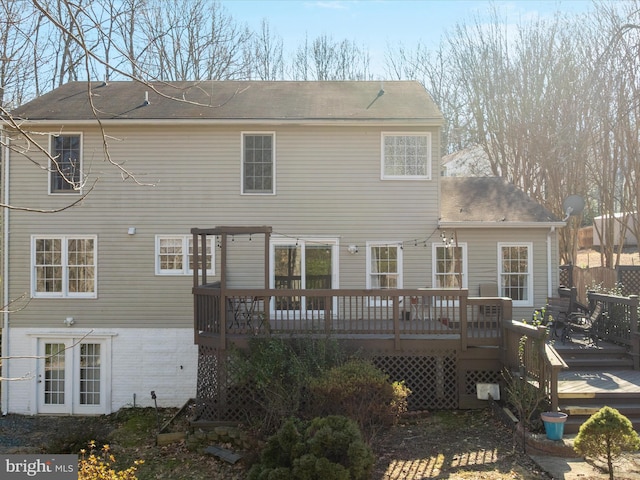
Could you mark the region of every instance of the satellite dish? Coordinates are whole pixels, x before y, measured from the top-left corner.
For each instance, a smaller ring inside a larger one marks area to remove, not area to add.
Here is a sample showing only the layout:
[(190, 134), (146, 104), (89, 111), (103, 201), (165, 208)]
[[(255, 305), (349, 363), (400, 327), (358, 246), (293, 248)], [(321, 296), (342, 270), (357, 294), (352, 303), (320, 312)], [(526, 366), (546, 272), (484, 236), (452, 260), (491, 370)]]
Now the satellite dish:
[(585, 202), (583, 198), (579, 195), (569, 195), (563, 202), (563, 210), (566, 216), (562, 221), (566, 221), (570, 216), (576, 215), (580, 215), (583, 211), (585, 206)]

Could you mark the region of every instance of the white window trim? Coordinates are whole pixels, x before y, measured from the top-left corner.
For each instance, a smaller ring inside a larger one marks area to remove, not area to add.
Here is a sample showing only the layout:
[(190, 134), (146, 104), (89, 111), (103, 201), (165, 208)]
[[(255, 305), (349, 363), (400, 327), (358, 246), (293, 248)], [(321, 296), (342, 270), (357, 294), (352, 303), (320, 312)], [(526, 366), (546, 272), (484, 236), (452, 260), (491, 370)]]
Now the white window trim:
[[(366, 241), (366, 289), (372, 289), (371, 276), (372, 276), (371, 267), (371, 248), (378, 246), (396, 246), (398, 250), (397, 264), (398, 266), (398, 275), (397, 286), (394, 290), (403, 288), (403, 241)], [(377, 298), (369, 298), (369, 305), (374, 306), (385, 306), (389, 305), (389, 301), (382, 301)]]
[[(467, 242), (462, 242), (455, 245), (452, 245), (452, 247), (460, 247), (462, 250), (462, 287), (460, 288), (467, 289), (468, 287), (468, 267)], [(436, 288), (441, 289), (441, 287), (437, 287), (437, 248), (448, 248), (441, 243), (432, 243), (432, 285)], [(456, 286), (453, 290), (459, 290)]]
[[(159, 234), (155, 236), (155, 274), (158, 276), (186, 276), (193, 275), (193, 270), (189, 266), (189, 242), (193, 240), (193, 235), (171, 234)], [(173, 239), (182, 241), (183, 268), (181, 270), (173, 269), (162, 269), (160, 265), (160, 242), (167, 239)], [(215, 255), (216, 251), (215, 239), (211, 237), (207, 237), (207, 242), (211, 242), (211, 269), (207, 269), (207, 275), (215, 275)]]
[(84, 182), (84, 164), (83, 160), (84, 144), (84, 138), (82, 132), (66, 132), (62, 133), (53, 133), (49, 134), (48, 145), (48, 149), (47, 151), (50, 156), (53, 156), (52, 147), (53, 137), (64, 136), (80, 136), (80, 176), (79, 174), (81, 188), (77, 190), (54, 192), (52, 190), (51, 178), (53, 169), (52, 161), (50, 157), (48, 160), (47, 191), (48, 195), (58, 196), (61, 195), (82, 195)]
[[(55, 235), (44, 234), (40, 235), (31, 235), (31, 258), (30, 262), (31, 270), (31, 298), (88, 298), (93, 299), (97, 298), (98, 284), (98, 239), (96, 235)], [(67, 244), (69, 239), (92, 239), (94, 242), (94, 262), (93, 266), (94, 270), (94, 279), (93, 292), (89, 292), (69, 293), (68, 274), (68, 246)], [(36, 260), (36, 239), (60, 239), (62, 247), (62, 292), (36, 292), (37, 279), (35, 259)]]
[[(241, 195), (255, 196), (253, 195), (262, 196), (276, 195), (276, 157), (277, 159), (276, 151), (277, 147), (276, 140), (276, 131), (242, 131), (240, 137), (240, 149), (241, 153), (240, 163)], [(244, 179), (244, 163), (245, 159), (244, 154), (244, 141), (245, 135), (268, 135), (272, 136), (272, 192), (246, 192), (244, 186), (245, 186)]]
[[(432, 141), (431, 132), (405, 132), (397, 131), (399, 132), (392, 131), (394, 132), (381, 132), (381, 150), (380, 154), (381, 158), (381, 180), (432, 180)], [(392, 136), (422, 136), (427, 137), (427, 175), (385, 175), (385, 138)]]
[(527, 294), (528, 300), (512, 300), (513, 307), (532, 307), (534, 304), (533, 300), (534, 292), (533, 261), (533, 243), (529, 242), (499, 242), (497, 245), (498, 271), (498, 277), (497, 282), (499, 295), (502, 295), (503, 288), (502, 281), (503, 266), (502, 261), (502, 248), (507, 247), (527, 247), (528, 251), (527, 267), (528, 271), (528, 277)]

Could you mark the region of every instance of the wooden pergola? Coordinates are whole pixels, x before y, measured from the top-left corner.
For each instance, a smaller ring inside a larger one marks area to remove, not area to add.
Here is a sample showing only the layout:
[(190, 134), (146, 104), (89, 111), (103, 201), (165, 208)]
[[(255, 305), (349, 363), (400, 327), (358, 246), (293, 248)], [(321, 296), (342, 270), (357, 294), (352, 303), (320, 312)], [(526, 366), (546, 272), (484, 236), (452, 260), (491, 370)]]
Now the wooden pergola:
[(191, 232), (193, 236), (194, 280), (194, 288), (207, 284), (206, 243), (208, 236), (215, 236), (220, 238), (220, 290), (226, 290), (228, 242), (229, 237), (245, 235), (245, 236), (264, 235), (264, 289), (269, 288), (269, 256), (270, 238), (272, 231), (272, 227), (268, 226), (220, 226), (208, 229), (192, 228)]

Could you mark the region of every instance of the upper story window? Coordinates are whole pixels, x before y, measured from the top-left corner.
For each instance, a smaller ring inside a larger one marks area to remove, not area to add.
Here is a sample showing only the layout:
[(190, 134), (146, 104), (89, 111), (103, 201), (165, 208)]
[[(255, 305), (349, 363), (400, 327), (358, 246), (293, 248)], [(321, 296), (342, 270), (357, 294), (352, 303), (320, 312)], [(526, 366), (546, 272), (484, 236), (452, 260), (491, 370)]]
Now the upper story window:
[(498, 243), (498, 253), (499, 289), (500, 295), (511, 298), (514, 306), (532, 306), (533, 298), (532, 257), (532, 245), (528, 243), (509, 244)]
[(96, 285), (97, 255), (97, 238), (93, 236), (33, 236), (32, 241), (32, 297), (82, 297), (95, 298), (97, 293)]
[(50, 152), (51, 158), (49, 162), (49, 192), (53, 194), (64, 193), (81, 193), (82, 177), (82, 142), (81, 135), (77, 134), (51, 135), (51, 145)]
[[(156, 238), (156, 275), (186, 275), (193, 274), (193, 236), (189, 235), (158, 235)], [(214, 255), (212, 245), (212, 238), (207, 238), (206, 243), (206, 262), (207, 274), (214, 275)], [(203, 255), (202, 250), (198, 254)]]
[(402, 252), (401, 243), (373, 242), (367, 242), (367, 288), (373, 289), (396, 288), (402, 288)]
[(466, 244), (451, 245), (449, 246), (441, 244), (433, 244), (433, 286), (440, 289), (451, 288), (467, 288), (467, 264), (466, 260), (467, 256), (467, 248)]
[(431, 133), (382, 133), (382, 179), (431, 179)]
[(255, 133), (242, 133), (242, 194), (275, 194), (275, 133), (267, 133), (257, 132)]

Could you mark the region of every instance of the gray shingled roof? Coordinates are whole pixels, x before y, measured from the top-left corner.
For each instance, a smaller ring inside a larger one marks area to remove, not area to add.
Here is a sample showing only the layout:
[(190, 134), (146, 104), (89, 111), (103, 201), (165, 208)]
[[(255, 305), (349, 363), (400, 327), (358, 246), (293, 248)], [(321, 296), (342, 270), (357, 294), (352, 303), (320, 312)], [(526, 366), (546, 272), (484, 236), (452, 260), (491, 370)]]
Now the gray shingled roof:
[(441, 222), (497, 222), (503, 225), (511, 223), (550, 223), (562, 222), (559, 218), (526, 195), (523, 191), (499, 177), (441, 177)]
[[(415, 123), (442, 124), (442, 115), (427, 92), (419, 83), (410, 81), (371, 82), (367, 81), (304, 82), (218, 81), (155, 83), (148, 85), (131, 81), (91, 83), (91, 97), (101, 119), (174, 120), (206, 119), (217, 120), (352, 120), (388, 120)], [(87, 82), (70, 82), (14, 110), (13, 115), (30, 120), (91, 120), (95, 118), (90, 106)]]

